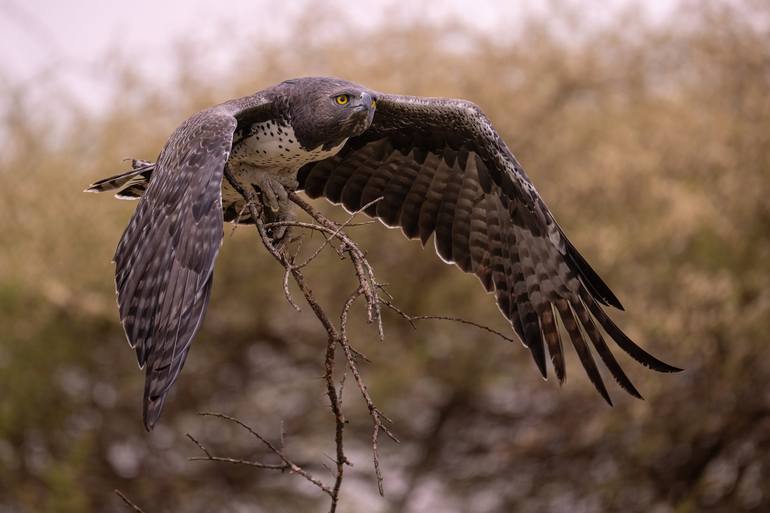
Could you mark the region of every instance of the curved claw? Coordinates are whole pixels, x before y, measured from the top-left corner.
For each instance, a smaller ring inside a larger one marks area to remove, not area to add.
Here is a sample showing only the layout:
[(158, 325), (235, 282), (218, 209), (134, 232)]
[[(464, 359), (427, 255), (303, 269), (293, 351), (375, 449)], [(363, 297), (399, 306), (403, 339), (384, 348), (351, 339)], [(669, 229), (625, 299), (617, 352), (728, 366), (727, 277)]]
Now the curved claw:
[[(270, 235), (274, 248), (279, 249), (280, 250), (291, 238), (292, 229), (291, 226), (283, 225), (281, 226), (275, 226), (268, 229), (268, 234)], [(274, 215), (268, 216), (275, 218), (268, 222), (280, 222), (293, 221), (296, 219), (293, 213), (290, 209), (281, 209)]]
[[(261, 194), (263, 204), (267, 207), (264, 211), (265, 222), (270, 223), (290, 221), (294, 220), (295, 218), (291, 210), (291, 204), (288, 198), (288, 193), (285, 186), (275, 177), (266, 173), (259, 177), (258, 181), (255, 185), (259, 190)], [(276, 226), (268, 228), (268, 232), (273, 242), (274, 248), (279, 249), (288, 240), (290, 231), (288, 226)]]

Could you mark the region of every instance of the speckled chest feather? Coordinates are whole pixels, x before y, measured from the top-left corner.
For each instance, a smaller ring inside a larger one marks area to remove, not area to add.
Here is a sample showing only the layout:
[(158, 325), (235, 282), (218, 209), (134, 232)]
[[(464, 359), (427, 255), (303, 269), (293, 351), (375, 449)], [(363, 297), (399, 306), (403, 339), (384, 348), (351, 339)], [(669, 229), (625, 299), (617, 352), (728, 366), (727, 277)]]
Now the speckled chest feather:
[[(322, 146), (312, 149), (304, 148), (298, 140), (293, 129), (288, 123), (274, 120), (253, 124), (234, 144), (228, 162), (231, 172), (242, 182), (256, 184), (260, 175), (267, 173), (278, 179), (281, 184), (290, 189), (297, 187), (296, 177), (299, 170), (304, 164), (325, 159), (336, 154), (348, 140), (343, 140), (338, 146), (325, 150)], [(227, 182), (223, 182), (222, 193), (223, 204), (240, 203), (241, 197)]]
[(246, 167), (259, 168), (259, 171), (272, 171), (278, 174), (291, 171), (296, 172), (301, 167), (307, 163), (324, 159), (336, 154), (346, 141), (331, 149), (325, 150), (321, 147), (310, 149), (303, 148), (299, 142), (292, 128), (289, 124), (274, 120), (264, 122), (251, 125), (249, 132), (238, 142), (234, 146), (229, 159), (230, 166), (234, 169)]

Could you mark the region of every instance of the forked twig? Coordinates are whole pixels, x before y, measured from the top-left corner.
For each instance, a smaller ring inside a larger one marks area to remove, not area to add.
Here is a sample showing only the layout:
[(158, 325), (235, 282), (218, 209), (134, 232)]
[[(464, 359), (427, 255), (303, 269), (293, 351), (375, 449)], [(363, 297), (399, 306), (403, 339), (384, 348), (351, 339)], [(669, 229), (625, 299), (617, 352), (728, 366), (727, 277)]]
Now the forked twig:
[[(375, 278), (373, 269), (365, 254), (355, 242), (347, 236), (340, 226), (327, 218), (294, 192), (289, 190), (289, 199), (305, 211), (320, 225), (327, 229), (332, 231), (344, 246), (345, 251), (349, 254), (356, 270), (357, 276), (367, 302), (367, 318), (369, 323), (376, 322), (380, 340), (384, 340), (384, 335), (381, 316), (380, 302), (377, 293), (379, 285)], [(363, 208), (375, 203), (371, 202)]]
[[(261, 241), (268, 251), (285, 269), (283, 288), (288, 301), (294, 308), (300, 309), (292, 299), (289, 289), (289, 277), (291, 276), (313, 312), (327, 333), (327, 345), (324, 366), (324, 377), (331, 411), (335, 420), (335, 435), (334, 482), (329, 486), (289, 459), (283, 448), (283, 432), (281, 436), (281, 448), (277, 447), (239, 419), (218, 413), (206, 413), (201, 415), (213, 416), (236, 424), (245, 429), (281, 460), (283, 464), (268, 464), (261, 462), (213, 455), (204, 445), (191, 435), (186, 435), (205, 455), (190, 459), (244, 465), (271, 470), (288, 471), (300, 475), (328, 495), (331, 500), (330, 513), (336, 512), (346, 466), (350, 464), (344, 450), (344, 430), (347, 422), (342, 407), (342, 395), (346, 373), (338, 381), (335, 371), (335, 359), (337, 346), (342, 347), (347, 365), (366, 404), (373, 422), (372, 447), (375, 472), (379, 492), (383, 493), (382, 475), (380, 467), (378, 443), (379, 433), (383, 432), (393, 440), (398, 441), (384, 422), (390, 422), (374, 404), (357, 366), (356, 358), (366, 358), (351, 347), (348, 338), (347, 324), (351, 307), (359, 297), (365, 297), (368, 323), (376, 323), (379, 339), (384, 339), (379, 298), (377, 292), (381, 286), (376, 280), (373, 269), (367, 259), (364, 251), (344, 232), (344, 228), (350, 225), (355, 213), (344, 223), (340, 225), (328, 219), (293, 192), (289, 192), (289, 198), (312, 217), (316, 223), (293, 221), (283, 221), (265, 224), (262, 215), (263, 207), (254, 190), (242, 186), (226, 167), (224, 174), (229, 183), (246, 201), (245, 207), (253, 220)], [(338, 327), (318, 302), (306, 282), (301, 270), (311, 262), (328, 246), (332, 246), (340, 255), (349, 257), (359, 283), (357, 290), (344, 304)], [(288, 226), (317, 231), (324, 235), (325, 241), (301, 264), (295, 264), (295, 256), (288, 256), (286, 248), (276, 248), (266, 229), (279, 226)]]
[(253, 428), (237, 418), (217, 412), (200, 412), (201, 416), (215, 417), (232, 423), (237, 425), (245, 430), (281, 459), (284, 464), (278, 465), (271, 465), (257, 462), (212, 456), (210, 452), (199, 442), (189, 434), (187, 435), (202, 451), (207, 456), (200, 458), (189, 458), (193, 460), (200, 460), (217, 461), (236, 464), (241, 464), (266, 469), (287, 471), (301, 476), (324, 492), (335, 500), (332, 494), (332, 489), (291, 460), (284, 452), (282, 448), (277, 447)]
[(189, 433), (187, 433), (186, 437), (199, 447), (206, 456), (200, 457), (193, 457), (187, 458), (191, 461), (216, 461), (228, 463), (244, 465), (259, 468), (284, 471), (292, 469), (287, 464), (268, 464), (256, 461), (216, 456), (212, 455), (206, 447)]

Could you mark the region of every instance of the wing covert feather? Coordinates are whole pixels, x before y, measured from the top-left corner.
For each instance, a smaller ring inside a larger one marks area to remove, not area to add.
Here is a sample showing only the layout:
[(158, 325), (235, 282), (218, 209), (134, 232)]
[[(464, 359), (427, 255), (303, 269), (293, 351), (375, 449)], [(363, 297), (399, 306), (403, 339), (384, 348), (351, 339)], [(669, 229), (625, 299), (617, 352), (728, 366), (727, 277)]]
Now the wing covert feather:
[(487, 291), (494, 292), (499, 308), (531, 353), (542, 375), (547, 377), (546, 350), (560, 383), (567, 373), (558, 322), (559, 317), (592, 383), (607, 402), (612, 404), (590, 349), (589, 341), (619, 385), (633, 396), (641, 397), (613, 356), (593, 318), (622, 349), (645, 366), (668, 373), (679, 369), (663, 363), (632, 342), (610, 319), (600, 305), (622, 306), (617, 298), (565, 236), (520, 165), (479, 108), (468, 102), (449, 99), (380, 95), (372, 127), (353, 139), (334, 157), (302, 167), (299, 176), (300, 185), (310, 197), (325, 197), (335, 203), (341, 203), (350, 211), (356, 211), (379, 196), (383, 198), (365, 211), (390, 226), (399, 225), (407, 238), (419, 238), (424, 245), (432, 235), (439, 257), (477, 276)]
[(166, 394), (176, 379), (184, 363), (191, 341), (199, 327), (210, 297), (213, 266), (223, 237), (223, 222), (221, 200), (221, 184), (224, 166), (229, 154), (237, 121), (232, 115), (209, 110), (195, 115), (180, 126), (170, 138), (160, 155), (151, 181), (119, 243), (115, 254), (116, 282), (120, 315), (130, 345), (135, 348), (140, 366), (145, 368), (144, 423), (150, 430), (159, 417)]

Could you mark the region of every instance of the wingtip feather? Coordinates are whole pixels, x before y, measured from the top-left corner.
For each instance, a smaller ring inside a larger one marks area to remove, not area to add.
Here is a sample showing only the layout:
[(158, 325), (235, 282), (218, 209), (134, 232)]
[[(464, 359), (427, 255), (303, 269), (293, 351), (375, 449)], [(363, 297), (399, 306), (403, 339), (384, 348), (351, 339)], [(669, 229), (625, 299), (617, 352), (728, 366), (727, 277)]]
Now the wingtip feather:
[(612, 320), (593, 297), (584, 290), (580, 290), (580, 297), (588, 307), (591, 313), (597, 320), (601, 326), (616, 343), (624, 351), (636, 361), (646, 367), (659, 372), (671, 373), (683, 371), (683, 369), (668, 364), (655, 357), (643, 349), (631, 340)]
[(596, 351), (618, 385), (630, 395), (637, 398), (642, 399), (641, 395), (615, 358), (600, 332), (597, 328), (582, 302), (578, 300), (572, 302), (572, 307), (581, 323), (584, 331), (588, 336)]
[(584, 284), (595, 299), (605, 305), (614, 307), (622, 311), (625, 310), (618, 297), (614, 294), (610, 288), (569, 240), (562, 233), (566, 246), (568, 261), (572, 263), (573, 268), (580, 276)]
[(574, 315), (568, 302), (564, 300), (559, 300), (554, 304), (576, 352), (589, 379), (602, 397), (611, 407), (613, 404), (597, 366), (589, 348), (581, 332)]
[(147, 432), (151, 432), (153, 430), (159, 419), (162, 408), (161, 404), (156, 407), (156, 406), (148, 404), (143, 417), (143, 423), (145, 428)]

